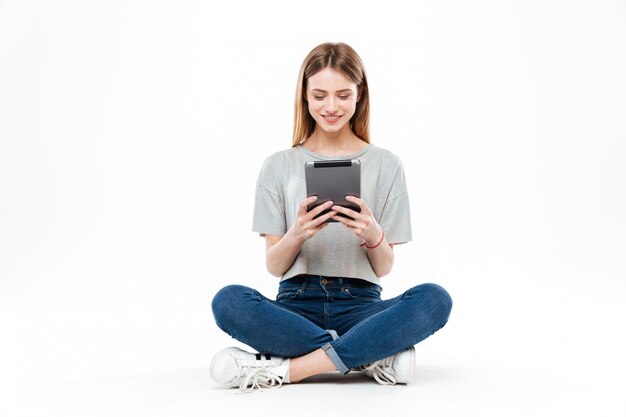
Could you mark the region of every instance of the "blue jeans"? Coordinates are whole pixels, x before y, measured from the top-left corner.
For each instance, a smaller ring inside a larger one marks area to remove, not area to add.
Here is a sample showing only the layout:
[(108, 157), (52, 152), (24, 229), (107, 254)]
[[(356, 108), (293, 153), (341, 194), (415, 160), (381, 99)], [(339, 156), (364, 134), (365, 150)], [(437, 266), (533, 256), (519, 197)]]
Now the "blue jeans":
[(221, 289), (212, 300), (213, 315), (219, 328), (234, 338), (250, 346), (261, 353), (268, 353), (286, 357), (299, 357), (320, 348), (324, 349), (339, 371), (344, 374), (353, 368), (390, 356), (414, 345), (427, 338), (446, 324), (452, 307), (451, 297), (440, 285), (428, 283), (416, 286), (396, 297), (388, 300), (381, 300), (381, 287), (364, 280), (314, 275), (301, 275), (280, 282), (276, 301), (267, 298), (254, 289), (239, 285), (229, 285)]

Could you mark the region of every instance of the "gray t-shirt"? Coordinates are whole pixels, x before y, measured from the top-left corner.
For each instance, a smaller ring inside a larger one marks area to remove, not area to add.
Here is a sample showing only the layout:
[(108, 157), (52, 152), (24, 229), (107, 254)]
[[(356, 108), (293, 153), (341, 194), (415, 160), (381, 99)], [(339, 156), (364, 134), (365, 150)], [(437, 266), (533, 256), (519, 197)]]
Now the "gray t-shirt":
[[(298, 206), (306, 197), (305, 171), (304, 166), (306, 161), (359, 159), (361, 164), (361, 196), (384, 231), (387, 242), (393, 245), (412, 241), (409, 200), (402, 160), (390, 151), (370, 143), (366, 147), (354, 154), (337, 157), (324, 156), (313, 152), (300, 145), (272, 154), (264, 159), (257, 181), (252, 230), (262, 237), (266, 234), (284, 236), (297, 219)], [(358, 278), (380, 285), (380, 280), (374, 272), (367, 256), (367, 248), (360, 246), (363, 240), (340, 222), (333, 222), (304, 243), (293, 264), (281, 277), (281, 281), (302, 274)]]

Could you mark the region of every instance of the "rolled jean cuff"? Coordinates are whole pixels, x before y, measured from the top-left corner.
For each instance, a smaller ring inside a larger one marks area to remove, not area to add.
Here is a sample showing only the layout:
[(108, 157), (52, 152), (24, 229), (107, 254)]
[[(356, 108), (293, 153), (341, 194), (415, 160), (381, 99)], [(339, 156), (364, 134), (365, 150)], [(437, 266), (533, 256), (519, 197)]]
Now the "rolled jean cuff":
[(322, 347), (331, 360), (335, 365), (341, 374), (345, 374), (349, 372), (349, 370), (342, 361), (337, 354), (333, 347), (329, 342), (322, 346)]
[(326, 329), (326, 333), (327, 332), (331, 335), (332, 339), (332, 340), (336, 340), (339, 337), (336, 331), (332, 329)]

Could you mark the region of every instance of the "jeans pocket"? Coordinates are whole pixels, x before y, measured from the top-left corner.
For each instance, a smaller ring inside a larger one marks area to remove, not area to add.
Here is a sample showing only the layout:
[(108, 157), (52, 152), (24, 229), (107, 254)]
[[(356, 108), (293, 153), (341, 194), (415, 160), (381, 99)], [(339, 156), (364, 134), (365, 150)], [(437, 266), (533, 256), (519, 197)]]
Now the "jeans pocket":
[(276, 296), (276, 301), (279, 301), (287, 299), (291, 299), (295, 298), (300, 294), (300, 290), (297, 288), (280, 288)]
[(374, 285), (375, 286), (363, 287), (350, 287), (344, 288), (344, 292), (349, 298), (353, 300), (374, 301), (381, 301), (381, 294), (380, 290), (378, 286)]

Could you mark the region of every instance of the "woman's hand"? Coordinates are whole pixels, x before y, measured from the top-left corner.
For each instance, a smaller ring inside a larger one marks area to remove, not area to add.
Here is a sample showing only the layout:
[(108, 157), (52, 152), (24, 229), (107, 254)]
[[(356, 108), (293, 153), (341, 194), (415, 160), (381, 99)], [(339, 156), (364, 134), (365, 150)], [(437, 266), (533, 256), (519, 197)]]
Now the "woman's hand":
[(312, 196), (303, 200), (299, 205), (296, 222), (292, 225), (291, 230), (294, 236), (295, 236), (303, 241), (311, 238), (318, 232), (330, 224), (331, 223), (324, 223), (327, 219), (336, 214), (336, 211), (331, 211), (320, 217), (313, 219), (316, 215), (329, 208), (333, 205), (332, 200), (318, 206), (309, 212), (305, 208), (317, 199), (317, 196)]
[(353, 196), (346, 196), (347, 200), (354, 203), (360, 207), (360, 213), (348, 208), (340, 206), (333, 206), (332, 210), (346, 215), (354, 219), (353, 220), (337, 215), (333, 215), (332, 218), (341, 222), (358, 236), (364, 240), (367, 246), (372, 246), (379, 242), (383, 233), (382, 229), (375, 219), (371, 211), (365, 202), (360, 198)]

